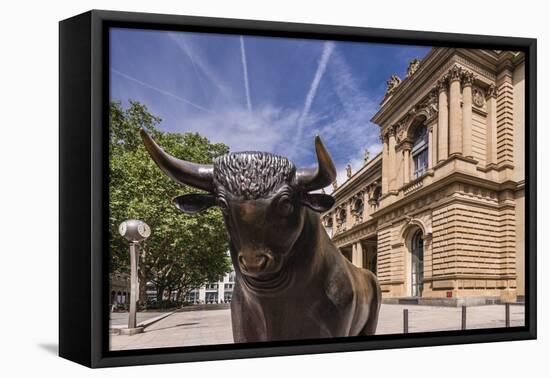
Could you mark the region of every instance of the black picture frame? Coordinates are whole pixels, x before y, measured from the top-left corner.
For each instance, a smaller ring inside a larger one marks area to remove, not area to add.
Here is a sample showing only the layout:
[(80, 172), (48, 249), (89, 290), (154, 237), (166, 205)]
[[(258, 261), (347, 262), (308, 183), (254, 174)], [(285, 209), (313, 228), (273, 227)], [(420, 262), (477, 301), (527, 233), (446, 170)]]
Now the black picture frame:
[[(101, 367), (257, 357), (379, 349), (535, 339), (537, 334), (536, 299), (536, 39), (335, 26), (214, 18), (93, 10), (60, 22), (59, 89), (60, 220), (59, 231), (59, 356), (90, 367)], [(195, 31), (205, 32), (408, 44), (452, 47), (487, 48), (525, 52), (526, 72), (526, 131), (526, 202), (525, 311), (525, 327), (386, 335), (313, 341), (309, 340), (152, 349), (114, 352), (108, 350), (108, 311), (107, 252), (108, 170), (107, 140), (108, 134), (108, 27), (129, 27), (145, 29)]]

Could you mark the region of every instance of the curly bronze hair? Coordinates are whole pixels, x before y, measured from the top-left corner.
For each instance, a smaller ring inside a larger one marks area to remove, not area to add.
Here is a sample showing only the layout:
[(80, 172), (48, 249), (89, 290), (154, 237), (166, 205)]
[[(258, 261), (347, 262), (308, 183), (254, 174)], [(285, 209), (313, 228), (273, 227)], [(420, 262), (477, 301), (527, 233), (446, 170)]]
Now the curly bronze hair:
[(214, 164), (213, 175), (215, 184), (223, 187), (232, 194), (247, 199), (256, 199), (268, 196), (273, 193), (284, 184), (292, 185), (295, 175), (296, 169), (293, 163), (287, 158), (269, 153), (251, 151), (243, 152), (230, 153), (220, 156), (214, 160)]

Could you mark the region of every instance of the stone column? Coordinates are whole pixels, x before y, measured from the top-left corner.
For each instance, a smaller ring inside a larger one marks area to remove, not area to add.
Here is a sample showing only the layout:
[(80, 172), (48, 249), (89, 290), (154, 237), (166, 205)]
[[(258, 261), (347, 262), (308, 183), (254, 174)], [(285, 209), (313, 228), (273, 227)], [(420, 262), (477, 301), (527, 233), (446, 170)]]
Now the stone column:
[(437, 156), (439, 162), (447, 159), (448, 155), (448, 137), (449, 133), (448, 116), (448, 108), (447, 85), (447, 79), (446, 77), (438, 81), (437, 89), (439, 94), (438, 105), (438, 133), (438, 152)]
[(217, 303), (223, 303), (225, 290), (225, 277), (220, 281), (218, 281), (218, 298)]
[(434, 141), (433, 132), (435, 128), (433, 126), (428, 126), (428, 169), (432, 168), (434, 164)]
[(363, 253), (362, 246), (361, 242), (358, 242), (352, 245), (352, 262), (355, 266), (363, 268)]
[(346, 213), (346, 217), (345, 221), (346, 225), (346, 230), (348, 230), (352, 228), (353, 226), (353, 222), (351, 208), (351, 201), (348, 201), (345, 205)]
[(386, 194), (388, 192), (389, 186), (389, 182), (388, 178), (389, 174), (388, 170), (389, 164), (389, 158), (388, 151), (389, 153), (388, 143), (388, 139), (387, 135), (386, 135), (382, 137), (383, 146), (382, 161), (382, 194)]
[(363, 220), (365, 221), (369, 218), (372, 211), (371, 207), (368, 201), (369, 199), (368, 192), (367, 190), (363, 193), (362, 197), (363, 203)]
[(449, 81), (450, 79), (450, 87), (449, 91), (450, 95), (449, 104), (449, 128), (450, 138), (449, 154), (462, 154), (462, 138), (461, 111), (460, 84), (461, 70), (458, 66), (454, 66), (450, 71)]
[(395, 170), (396, 174), (396, 182), (395, 189), (397, 189), (401, 188), (404, 184), (404, 173), (405, 169), (404, 164), (404, 152), (402, 147), (404, 147), (402, 145), (398, 146), (397, 145), (396, 156), (396, 166)]
[(487, 136), (486, 145), (486, 165), (497, 164), (497, 100), (496, 102), (497, 94), (497, 88), (492, 84), (486, 91), (487, 111), (487, 123), (486, 138)]
[(462, 150), (464, 156), (473, 158), (472, 147), (472, 86), (475, 78), (473, 73), (467, 71), (463, 76), (462, 106)]
[(438, 129), (437, 120), (434, 116), (433, 122), (430, 129), (432, 130), (431, 156), (432, 158), (430, 164), (430, 168), (432, 168), (437, 164), (438, 160)]
[(407, 184), (411, 179), (411, 158), (410, 156), (411, 146), (408, 142), (403, 145), (403, 167), (404, 165), (403, 174), (403, 184)]
[(395, 148), (396, 146), (395, 131), (393, 127), (389, 130), (388, 139), (388, 171), (389, 191), (393, 191), (396, 190), (396, 152)]

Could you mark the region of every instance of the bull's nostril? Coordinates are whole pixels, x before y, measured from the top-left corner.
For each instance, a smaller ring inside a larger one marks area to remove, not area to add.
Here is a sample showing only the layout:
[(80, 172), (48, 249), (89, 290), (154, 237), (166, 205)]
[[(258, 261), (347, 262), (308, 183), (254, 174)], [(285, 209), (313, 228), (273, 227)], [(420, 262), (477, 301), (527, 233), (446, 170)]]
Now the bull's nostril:
[(267, 258), (264, 256), (260, 256), (259, 258), (258, 265), (259, 269), (263, 269), (265, 266), (267, 262)]
[(243, 256), (238, 256), (238, 260), (241, 266), (246, 267), (246, 265), (245, 260)]

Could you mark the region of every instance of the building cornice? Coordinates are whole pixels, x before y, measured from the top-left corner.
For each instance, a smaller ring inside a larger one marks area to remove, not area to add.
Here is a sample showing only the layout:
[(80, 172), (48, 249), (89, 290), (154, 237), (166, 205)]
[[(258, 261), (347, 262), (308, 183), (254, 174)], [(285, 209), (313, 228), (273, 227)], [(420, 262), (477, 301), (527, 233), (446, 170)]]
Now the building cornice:
[(438, 80), (444, 79), (446, 74), (456, 65), (476, 75), (476, 79), (485, 87), (495, 83), (498, 66), (504, 61), (509, 62), (515, 66), (521, 62), (524, 54), (520, 53), (505, 52), (500, 55), (494, 52), (482, 50), (443, 48), (434, 48), (422, 61), (416, 73), (402, 81), (392, 94), (382, 105), (380, 109), (370, 120), (384, 129), (394, 124), (416, 105), (415, 101), (424, 99), (430, 91), (438, 87)]
[(517, 183), (513, 181), (507, 181), (500, 183), (468, 174), (463, 172), (454, 172), (426, 186), (419, 189), (404, 197), (399, 199), (392, 203), (379, 209), (370, 216), (374, 219), (378, 218), (419, 199), (431, 193), (438, 191), (443, 188), (455, 183), (459, 183), (466, 184), (497, 192), (500, 192), (506, 190), (515, 190)]
[[(363, 166), (348, 179), (330, 194), (336, 198), (336, 206), (342, 202), (342, 199), (348, 197), (351, 191), (353, 192), (352, 197), (355, 193), (358, 186), (366, 186), (366, 184), (381, 177), (382, 154), (381, 152)], [(380, 176), (378, 177), (372, 177), (374, 176)]]

